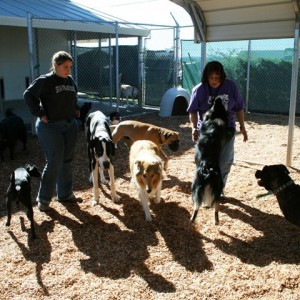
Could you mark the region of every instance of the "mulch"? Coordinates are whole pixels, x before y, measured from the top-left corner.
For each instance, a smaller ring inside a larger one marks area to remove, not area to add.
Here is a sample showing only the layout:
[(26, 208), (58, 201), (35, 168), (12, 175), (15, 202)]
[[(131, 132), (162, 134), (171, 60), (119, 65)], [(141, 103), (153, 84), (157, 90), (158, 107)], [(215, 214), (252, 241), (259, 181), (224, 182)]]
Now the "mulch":
[[(240, 134), (236, 135), (235, 159), (225, 191), (226, 199), (221, 205), (219, 226), (214, 225), (213, 210), (200, 209), (194, 227), (188, 222), (193, 209), (191, 197), (191, 184), (194, 174), (194, 146), (191, 139), (191, 129), (187, 116), (161, 117), (155, 111), (126, 117), (179, 131), (181, 139), (179, 152), (173, 153), (168, 148), (164, 149), (170, 158), (168, 172), (164, 177), (161, 204), (150, 204), (153, 222), (146, 222), (144, 212), (138, 199), (137, 190), (130, 182), (127, 147), (121, 142), (115, 156), (116, 189), (121, 198), (119, 203), (112, 203), (108, 186), (100, 185), (100, 205), (92, 206), (92, 186), (90, 182), (85, 137), (80, 131), (74, 164), (74, 193), (84, 199), (82, 203), (64, 205), (53, 199), (49, 213), (41, 213), (34, 203), (34, 215), (38, 240), (32, 241), (30, 237), (30, 226), (25, 213), (14, 208), (11, 226), (6, 228), (5, 193), (9, 183), (9, 176), (14, 169), (25, 163), (35, 163), (41, 171), (45, 162), (36, 136), (29, 136), (27, 152), (22, 152), (20, 144), (16, 150), (16, 159), (12, 161), (6, 160), (0, 164), (1, 171), (0, 191), (2, 198), (0, 205), (0, 269), (0, 299), (7, 299), (219, 299), (286, 299), (295, 300), (300, 298), (300, 228), (286, 221), (281, 212), (274, 196), (256, 197), (267, 192), (257, 185), (254, 173), (266, 164), (286, 163), (288, 128), (288, 117), (247, 114), (246, 119), (249, 141), (244, 143)], [(300, 138), (299, 118), (296, 118), (290, 175), (296, 182), (300, 182)], [(32, 178), (32, 200), (36, 198), (39, 182)]]

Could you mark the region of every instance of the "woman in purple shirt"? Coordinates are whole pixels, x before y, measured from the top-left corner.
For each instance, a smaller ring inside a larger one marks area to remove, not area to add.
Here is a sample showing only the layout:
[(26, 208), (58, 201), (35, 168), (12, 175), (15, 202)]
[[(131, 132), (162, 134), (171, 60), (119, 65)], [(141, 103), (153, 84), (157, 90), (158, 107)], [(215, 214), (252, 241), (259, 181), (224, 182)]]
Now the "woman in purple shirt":
[(244, 143), (248, 140), (248, 138), (244, 122), (244, 103), (237, 85), (231, 80), (227, 79), (223, 66), (219, 61), (211, 61), (205, 66), (200, 84), (194, 87), (192, 93), (187, 111), (189, 112), (189, 117), (192, 127), (192, 138), (195, 143), (198, 139), (203, 114), (211, 107), (216, 96), (222, 99), (223, 104), (228, 113), (230, 131), (232, 135), (224, 146), (220, 158), (220, 167), (223, 180), (225, 186), (229, 172), (234, 160), (234, 145), (236, 125), (236, 118), (240, 126), (240, 131), (243, 136)]

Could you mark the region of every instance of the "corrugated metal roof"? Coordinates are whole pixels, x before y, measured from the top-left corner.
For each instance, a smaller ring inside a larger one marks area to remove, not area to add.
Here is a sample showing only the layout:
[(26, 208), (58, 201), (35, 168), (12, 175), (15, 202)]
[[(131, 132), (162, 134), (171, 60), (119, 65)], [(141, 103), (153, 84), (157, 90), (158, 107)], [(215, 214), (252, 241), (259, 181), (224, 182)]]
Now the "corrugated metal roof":
[[(115, 23), (118, 22), (119, 26), (119, 34), (133, 36), (148, 36), (149, 30), (141, 26), (137, 26), (125, 21), (99, 11), (92, 11), (80, 4), (67, 0), (0, 0), (0, 25), (27, 27), (27, 19), (29, 14), (34, 18), (38, 18), (50, 20), (76, 22), (76, 30), (87, 30), (84, 25), (82, 29), (79, 23), (83, 21), (95, 22), (101, 25), (102, 28), (107, 27), (105, 32), (115, 33)], [(53, 28), (55, 22), (52, 22), (51, 28)], [(50, 22), (47, 22), (47, 26), (49, 26)]]
[(294, 37), (295, 23), (296, 13), (299, 9), (299, 0), (208, 0), (169, 0), (183, 7), (191, 16), (196, 31), (200, 40), (208, 41), (217, 41), (255, 39), (288, 38)]

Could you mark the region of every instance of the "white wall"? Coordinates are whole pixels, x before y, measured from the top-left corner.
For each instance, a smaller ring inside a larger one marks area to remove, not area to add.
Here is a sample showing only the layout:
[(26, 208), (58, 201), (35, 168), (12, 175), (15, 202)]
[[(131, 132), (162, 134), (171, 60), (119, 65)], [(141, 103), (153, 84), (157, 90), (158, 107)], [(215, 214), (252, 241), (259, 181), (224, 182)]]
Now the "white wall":
[[(26, 83), (25, 78), (30, 76), (30, 72), (28, 46), (27, 29), (22, 27), (0, 26), (0, 78), (4, 78), (4, 83), (5, 101), (14, 100), (19, 100), (23, 99), (23, 93), (26, 88)], [(40, 29), (38, 34), (39, 56), (39, 69), (37, 69), (37, 75), (49, 72), (51, 64), (51, 59), (54, 52), (61, 50), (69, 51), (69, 43), (66, 37), (67, 32), (58, 30), (52, 31), (45, 29)]]
[(1, 26), (0, 29), (0, 75), (4, 80), (5, 101), (6, 100), (18, 99), (23, 98), (22, 94), (25, 89), (25, 77), (28, 76), (29, 72), (27, 44), (27, 35), (26, 28), (16, 27), (6, 27)]

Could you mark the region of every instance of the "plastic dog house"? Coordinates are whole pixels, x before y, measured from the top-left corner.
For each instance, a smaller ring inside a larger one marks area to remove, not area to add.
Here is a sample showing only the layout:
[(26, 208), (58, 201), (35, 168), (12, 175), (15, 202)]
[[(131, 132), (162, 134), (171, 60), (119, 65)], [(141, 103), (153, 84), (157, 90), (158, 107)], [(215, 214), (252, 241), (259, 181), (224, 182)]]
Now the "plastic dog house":
[(166, 91), (163, 96), (161, 102), (159, 115), (163, 117), (171, 116), (188, 115), (187, 111), (186, 111), (189, 103), (190, 97), (190, 95), (188, 91), (180, 87), (173, 87)]

